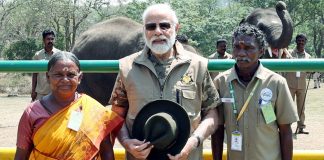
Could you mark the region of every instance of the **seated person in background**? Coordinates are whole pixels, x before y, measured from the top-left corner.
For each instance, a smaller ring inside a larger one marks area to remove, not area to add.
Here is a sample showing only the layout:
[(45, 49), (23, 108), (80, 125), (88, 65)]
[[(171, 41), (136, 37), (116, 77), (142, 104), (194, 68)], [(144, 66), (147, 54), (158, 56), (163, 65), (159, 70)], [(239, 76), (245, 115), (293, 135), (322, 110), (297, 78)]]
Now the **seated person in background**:
[(95, 159), (100, 156), (101, 160), (110, 160), (114, 159), (112, 139), (111, 136), (112, 131), (118, 131), (124, 119), (102, 105), (98, 102), (85, 94), (80, 94), (76, 92), (77, 87), (81, 80), (82, 74), (79, 61), (74, 54), (67, 52), (58, 52), (52, 56), (48, 63), (46, 76), (51, 89), (51, 93), (38, 100), (31, 103), (25, 110), (19, 122), (17, 138), (17, 148), (15, 160), (36, 159), (77, 159), (90, 160)]

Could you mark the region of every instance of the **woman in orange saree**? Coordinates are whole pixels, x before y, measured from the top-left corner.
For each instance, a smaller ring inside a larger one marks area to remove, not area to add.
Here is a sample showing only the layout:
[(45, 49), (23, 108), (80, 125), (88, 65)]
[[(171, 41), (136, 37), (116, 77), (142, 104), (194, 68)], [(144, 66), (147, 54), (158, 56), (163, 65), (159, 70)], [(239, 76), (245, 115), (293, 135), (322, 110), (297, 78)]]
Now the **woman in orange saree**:
[(111, 110), (103, 106), (98, 102), (85, 94), (77, 94), (76, 89), (81, 80), (82, 76), (78, 59), (72, 53), (64, 52), (53, 54), (48, 64), (48, 68), (47, 77), (51, 87), (51, 93), (40, 100), (32, 103), (28, 106), (22, 116), (18, 127), (17, 150), (15, 157), (16, 160), (24, 159), (51, 160), (57, 159), (64, 160), (90, 160), (99, 158), (104, 159), (114, 159), (113, 150), (113, 141), (112, 132), (117, 132), (122, 123), (123, 119)]

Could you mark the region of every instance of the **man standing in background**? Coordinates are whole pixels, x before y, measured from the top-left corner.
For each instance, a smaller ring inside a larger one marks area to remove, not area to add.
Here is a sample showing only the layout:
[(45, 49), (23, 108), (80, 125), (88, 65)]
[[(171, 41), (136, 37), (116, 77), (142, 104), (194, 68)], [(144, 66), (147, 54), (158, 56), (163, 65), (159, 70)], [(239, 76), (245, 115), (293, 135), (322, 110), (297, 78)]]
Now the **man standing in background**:
[[(35, 60), (49, 60), (52, 55), (60, 51), (54, 47), (55, 38), (55, 34), (53, 30), (44, 30), (42, 34), (44, 47), (43, 49), (35, 53), (35, 54), (32, 59)], [(46, 77), (45, 72), (43, 73), (33, 73), (32, 80), (32, 90), (31, 95), (32, 101), (38, 100), (42, 97), (46, 95), (50, 92), (50, 87), (47, 81)]]
[[(218, 39), (216, 43), (216, 47), (217, 51), (209, 56), (208, 58), (211, 59), (232, 59), (232, 55), (226, 52), (227, 46), (227, 41), (224, 39)], [(211, 78), (214, 79), (219, 73), (220, 72), (210, 72)]]
[(318, 72), (314, 72), (313, 75), (314, 85), (314, 89), (318, 88), (322, 88), (320, 86), (320, 73)]
[[(306, 90), (307, 90), (306, 86), (306, 82), (307, 74), (306, 72), (296, 71), (298, 72), (287, 72), (285, 75), (293, 100), (295, 100), (295, 96), (296, 98), (297, 108), (299, 117), (298, 126), (298, 132), (296, 133), (303, 134), (308, 134), (308, 132), (304, 131), (304, 130), (306, 126), (304, 122), (305, 120), (305, 112), (304, 114), (305, 108)], [(305, 47), (307, 40), (307, 39), (306, 35), (302, 34), (298, 34), (296, 37), (295, 41), (297, 46), (294, 50), (290, 51), (291, 57), (287, 57), (287, 58), (300, 59), (308, 59), (312, 57), (305, 51)]]

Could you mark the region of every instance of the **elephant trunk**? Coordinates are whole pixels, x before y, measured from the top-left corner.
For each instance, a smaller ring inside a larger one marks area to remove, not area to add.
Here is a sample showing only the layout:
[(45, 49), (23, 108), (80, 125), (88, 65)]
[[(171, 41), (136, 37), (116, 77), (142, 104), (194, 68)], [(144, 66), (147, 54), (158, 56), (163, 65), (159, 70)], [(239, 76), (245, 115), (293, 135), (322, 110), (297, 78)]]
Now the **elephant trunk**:
[[(274, 37), (270, 36), (270, 37), (274, 38), (272, 39), (267, 40), (271, 46), (272, 48), (276, 48), (280, 49), (281, 48), (287, 48), (292, 38), (293, 30), (293, 23), (291, 18), (286, 8), (286, 4), (284, 2), (280, 1), (276, 4), (276, 10), (277, 14), (280, 19), (282, 23), (282, 32), (277, 37), (273, 36)], [(276, 35), (275, 33), (274, 35)]]

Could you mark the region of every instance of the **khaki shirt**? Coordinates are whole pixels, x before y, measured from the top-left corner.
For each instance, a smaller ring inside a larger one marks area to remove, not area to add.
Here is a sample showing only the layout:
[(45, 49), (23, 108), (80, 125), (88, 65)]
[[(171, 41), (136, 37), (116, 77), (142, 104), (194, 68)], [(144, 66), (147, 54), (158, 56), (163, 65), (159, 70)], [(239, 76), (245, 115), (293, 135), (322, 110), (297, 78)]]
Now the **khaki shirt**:
[[(286, 78), (289, 88), (296, 89), (301, 89), (305, 90), (306, 88), (306, 82), (307, 76), (306, 72), (299, 72), (300, 74), (300, 76), (297, 76), (297, 72), (286, 72), (288, 73), (284, 73), (284, 77)], [(312, 57), (305, 51), (302, 53), (298, 53), (298, 51), (299, 50), (295, 49), (291, 51), (290, 50), (291, 57), (288, 58), (297, 59), (309, 59)]]
[[(133, 122), (136, 116), (143, 106), (152, 101), (160, 99), (170, 100), (178, 103), (186, 110), (191, 122), (191, 134), (197, 127), (201, 120), (201, 114), (203, 117), (208, 110), (216, 107), (219, 102), (219, 96), (208, 72), (207, 66), (208, 60), (200, 56), (185, 50), (180, 43), (176, 42), (175, 47), (177, 55), (171, 64), (163, 85), (160, 84), (158, 76), (151, 60), (148, 58), (150, 50), (145, 46), (144, 50), (126, 57), (120, 60), (120, 69), (110, 101), (110, 104), (128, 108), (126, 119), (126, 125), (131, 136)], [(202, 146), (197, 149), (193, 150), (190, 156), (190, 160), (197, 160), (202, 159)]]
[[(210, 59), (233, 59), (232, 55), (226, 52), (225, 51), (224, 55), (221, 55), (217, 52), (216, 52), (212, 54), (207, 58)], [(210, 72), (211, 78), (213, 79), (221, 72)]]
[[(226, 124), (227, 144), (228, 159), (233, 160), (281, 160), (280, 139), (278, 129), (278, 124), (288, 124), (298, 121), (297, 109), (292, 99), (285, 79), (281, 76), (265, 68), (264, 68), (261, 63), (250, 83), (246, 86), (241, 83), (238, 78), (235, 67), (222, 73), (215, 78), (215, 85), (219, 92), (222, 102), (219, 108), (219, 124)], [(233, 111), (233, 106), (231, 102), (223, 102), (225, 98), (231, 98), (229, 83), (231, 82), (233, 86), (235, 100), (238, 113), (240, 112), (243, 105), (247, 99), (251, 91), (258, 79), (260, 81), (248, 106), (243, 115), (239, 120), (238, 125), (238, 129), (241, 133), (243, 138), (242, 151), (231, 151), (231, 133), (236, 130), (236, 117)], [(270, 100), (276, 116), (276, 121), (266, 124), (261, 111), (259, 103), (261, 98), (260, 91), (266, 88), (272, 91), (272, 96)]]
[[(40, 94), (45, 95), (50, 93), (50, 87), (48, 81), (47, 83), (46, 73), (44, 72), (40, 73), (38, 73), (37, 78), (37, 82), (35, 92), (37, 92), (37, 94)], [(51, 56), (47, 53), (46, 54), (45, 49), (39, 50), (41, 51), (36, 52), (32, 59), (35, 60), (49, 60)], [(60, 51), (60, 50), (57, 49), (53, 47), (53, 51), (52, 49), (53, 54), (52, 55)]]

